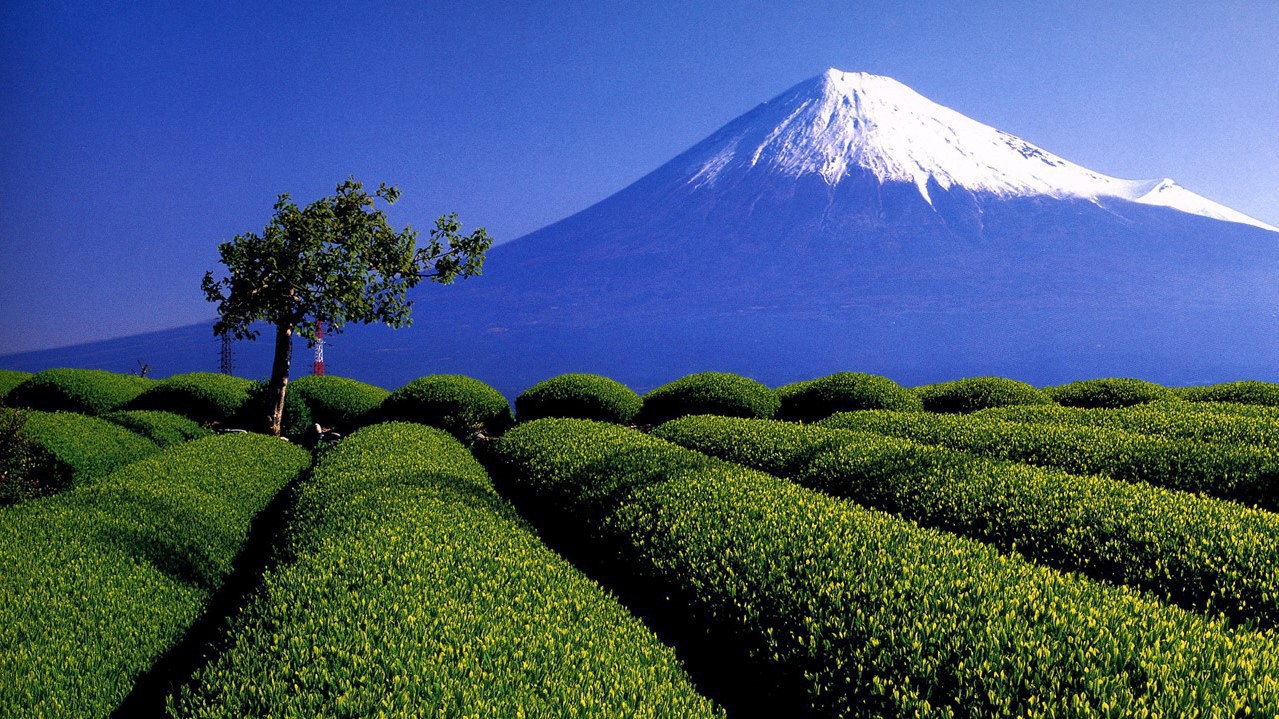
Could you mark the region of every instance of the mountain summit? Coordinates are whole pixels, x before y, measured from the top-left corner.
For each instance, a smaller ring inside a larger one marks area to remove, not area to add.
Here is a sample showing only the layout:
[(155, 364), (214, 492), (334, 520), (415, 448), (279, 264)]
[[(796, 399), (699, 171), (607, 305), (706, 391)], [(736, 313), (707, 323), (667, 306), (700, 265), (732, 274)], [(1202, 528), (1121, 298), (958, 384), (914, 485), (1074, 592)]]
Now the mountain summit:
[(887, 77), (831, 69), (764, 104), (724, 128), (692, 152), (687, 170), (691, 184), (710, 189), (733, 175), (757, 168), (793, 177), (816, 174), (832, 187), (858, 171), (870, 172), (878, 181), (912, 183), (926, 201), (931, 202), (929, 187), (958, 188), (1003, 198), (1030, 195), (1086, 199), (1101, 204), (1110, 199), (1164, 206), (1197, 215), (1279, 231), (1273, 227), (1186, 190), (1170, 179), (1128, 181), (1104, 175), (1070, 162), (1020, 138), (988, 126), (931, 101), (900, 82)]
[[(1089, 377), (1134, 376), (1167, 384), (1279, 378), (1279, 236), (1273, 227), (1190, 192), (1169, 180), (1130, 181), (1099, 174), (928, 100), (894, 79), (831, 70), (756, 107), (638, 181), (571, 217), (489, 251), (483, 277), (440, 291), (418, 288), (415, 326), (406, 332), (356, 328), (331, 342), (326, 359), (334, 372), (391, 387), (429, 373), (463, 373), (487, 381), (512, 397), (541, 379), (569, 371), (605, 374), (642, 391), (686, 373), (709, 370), (739, 372), (773, 385), (849, 369), (882, 374), (909, 385), (991, 373), (1045, 385)], [(176, 353), (200, 344), (163, 335), (62, 354), (40, 353), (8, 365), (28, 369), (93, 363), (119, 370), (141, 356), (163, 373), (212, 368), (213, 349), (186, 363)], [(253, 367), (244, 344), (236, 367)]]

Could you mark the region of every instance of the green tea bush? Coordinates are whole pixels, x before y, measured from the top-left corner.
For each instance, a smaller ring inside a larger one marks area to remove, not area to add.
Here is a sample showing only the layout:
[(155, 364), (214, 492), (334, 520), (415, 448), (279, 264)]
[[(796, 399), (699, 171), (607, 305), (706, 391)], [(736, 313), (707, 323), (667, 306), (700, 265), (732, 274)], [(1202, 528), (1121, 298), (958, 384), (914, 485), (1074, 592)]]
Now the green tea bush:
[(829, 376), (783, 386), (777, 390), (781, 403), (779, 418), (800, 421), (817, 421), (838, 412), (874, 409), (905, 411), (919, 411), (923, 409), (922, 402), (917, 395), (888, 378), (864, 373), (840, 372)]
[(153, 442), (162, 448), (209, 436), (212, 432), (203, 428), (193, 420), (181, 415), (168, 412), (145, 410), (132, 410), (107, 414), (103, 418)]
[(157, 382), (128, 404), (128, 409), (165, 411), (184, 415), (200, 423), (226, 422), (237, 414), (248, 399), (253, 384), (251, 380), (223, 374), (204, 372), (195, 372), (168, 377)]
[(1195, 386), (1175, 389), (1175, 393), (1183, 399), (1194, 402), (1209, 402), (1232, 403), (1273, 407), (1279, 407), (1279, 384), (1267, 382), (1246, 380), (1203, 386)]
[(107, 717), (132, 690), (136, 678), (151, 667), (203, 613), (211, 596), (222, 586), (246, 540), (253, 517), (310, 462), (307, 451), (258, 434), (210, 437), (173, 447), (92, 483), (60, 494), (0, 510), (0, 660), (0, 717)]
[(50, 452), (27, 437), (22, 431), (27, 411), (0, 407), (0, 505), (11, 504), (55, 491), (69, 482), (65, 469), (60, 467)]
[[(561, 521), (583, 538), (596, 535), (616, 547), (614, 563), (633, 574), (639, 587), (704, 628), (705, 641), (721, 643), (723, 662), (748, 656), (737, 685), (761, 687), (789, 704), (778, 716), (966, 716), (973, 717), (1274, 715), (1279, 712), (1279, 644), (1273, 634), (1229, 630), (1224, 622), (1161, 604), (1137, 592), (1039, 566), (975, 541), (934, 530), (807, 489), (763, 473), (720, 462), (632, 430), (583, 420), (545, 420), (519, 425), (496, 443), (496, 465), (504, 478), (536, 496), (545, 487)], [(576, 502), (573, 491), (594, 492), (602, 479), (615, 486), (612, 502)], [(686, 469), (654, 474), (651, 463), (657, 460)]]
[(1046, 388), (1043, 392), (1051, 399), (1062, 406), (1086, 408), (1119, 408), (1159, 401), (1176, 400), (1176, 395), (1171, 389), (1143, 380), (1128, 378), (1105, 378), (1078, 381), (1063, 385)]
[(639, 395), (622, 383), (598, 375), (578, 373), (570, 373), (544, 380), (524, 391), (515, 401), (517, 419), (522, 422), (548, 417), (572, 417), (624, 424), (631, 422), (643, 407), (643, 401)]
[[(228, 422), (237, 427), (260, 433), (270, 433), (270, 417), (275, 401), (275, 396), (266, 380), (252, 383), (248, 391), (248, 398), (240, 407), (236, 414)], [(311, 412), (307, 403), (300, 393), (286, 390), (284, 410), (281, 425), (281, 436), (298, 436), (306, 432), (313, 423)]]
[(913, 390), (920, 399), (925, 410), (936, 413), (966, 413), (988, 408), (1015, 405), (1053, 404), (1052, 400), (1040, 390), (1026, 383), (999, 377), (975, 377), (917, 387)]
[(1187, 409), (1185, 402), (1171, 403), (1155, 403), (1120, 409), (1085, 409), (1043, 406), (999, 408), (980, 412), (975, 416), (1027, 424), (1057, 424), (1106, 428), (1169, 438), (1224, 444), (1254, 445), (1279, 450), (1279, 420), (1202, 411), (1201, 407)]
[(976, 416), (922, 415), (918, 413), (863, 412), (837, 414), (822, 422), (823, 426), (882, 434), (1018, 462), (1061, 469), (1074, 474), (1094, 474), (1192, 492), (1271, 509), (1279, 508), (1279, 454), (1266, 448), (1171, 439), (1097, 427), (1050, 424), (1022, 424)]
[(478, 432), (494, 435), (502, 433), (514, 423), (508, 401), (496, 390), (482, 381), (459, 375), (429, 375), (415, 380), (392, 392), (382, 404), (381, 413), (388, 418), (421, 423), (443, 429), (466, 442)]
[(126, 428), (102, 418), (67, 412), (51, 412), (29, 411), (26, 416), (22, 432), (30, 440), (44, 449), (54, 458), (62, 485), (84, 483), (102, 477), (127, 465), (157, 453), (160, 449), (156, 443)]
[(703, 414), (766, 418), (772, 418), (781, 406), (775, 391), (754, 380), (734, 374), (717, 372), (704, 372), (685, 376), (652, 390), (643, 397), (643, 407), (636, 421), (646, 424), (657, 424), (680, 416)]
[(802, 485), (901, 516), (919, 524), (969, 536), (1057, 568), (1139, 588), (1194, 610), (1226, 613), (1232, 620), (1279, 627), (1279, 515), (1232, 503), (1154, 487), (1000, 461), (894, 438), (781, 422), (713, 417), (692, 417), (672, 421), (654, 431), (654, 435), (716, 457), (786, 476)]
[(7, 396), (10, 391), (30, 378), (33, 373), (11, 370), (0, 369), (0, 406), (8, 403)]
[(155, 383), (151, 380), (125, 374), (119, 374), (98, 370), (74, 369), (51, 369), (36, 373), (12, 389), (7, 396), (7, 403), (11, 405), (46, 411), (66, 411), (97, 415), (104, 414), (123, 406)]
[(288, 392), (297, 392), (306, 402), (310, 409), (314, 421), (327, 428), (334, 428), (346, 434), (358, 427), (373, 421), (382, 403), (391, 394), (385, 389), (348, 378), (325, 375), (321, 376), (304, 376), (290, 383)]
[(170, 704), (171, 715), (182, 717), (298, 716), (303, 717), (401, 716), (510, 717), (710, 717), (718, 714), (710, 702), (696, 693), (672, 652), (608, 594), (545, 546), (494, 489), (482, 468), (457, 440), (437, 429), (411, 424), (388, 423), (362, 429), (325, 454), (308, 482), (302, 484), (282, 554), (290, 559), (267, 572), (260, 591), (232, 624), (228, 650), (201, 670)]

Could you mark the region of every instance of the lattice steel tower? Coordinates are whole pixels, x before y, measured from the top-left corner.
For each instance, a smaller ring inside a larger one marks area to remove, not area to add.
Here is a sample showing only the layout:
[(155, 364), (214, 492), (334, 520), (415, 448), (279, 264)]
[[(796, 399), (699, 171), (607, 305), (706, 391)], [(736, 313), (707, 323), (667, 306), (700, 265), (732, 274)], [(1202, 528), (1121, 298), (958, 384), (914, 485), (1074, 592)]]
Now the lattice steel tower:
[(322, 321), (317, 321), (316, 334), (314, 349), (313, 376), (323, 376), (325, 372), (324, 345), (324, 325)]
[(227, 375), (233, 375), (233, 369), (232, 340), (230, 334), (223, 332), (220, 337), (220, 343), (221, 347), (220, 354), (220, 373)]

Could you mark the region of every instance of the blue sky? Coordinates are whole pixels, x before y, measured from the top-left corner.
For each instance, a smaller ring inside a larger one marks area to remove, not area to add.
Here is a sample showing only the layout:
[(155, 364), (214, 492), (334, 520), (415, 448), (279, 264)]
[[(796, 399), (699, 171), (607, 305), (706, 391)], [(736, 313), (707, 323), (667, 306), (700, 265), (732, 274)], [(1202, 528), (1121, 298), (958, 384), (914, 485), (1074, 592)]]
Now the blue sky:
[(382, 2), (374, 3), (32, 2), (8, 0), (0, 12), (0, 353), (57, 346), (198, 322), (214, 315), (197, 288), (204, 271), (217, 267), (216, 244), (267, 223), (276, 194), (287, 191), (301, 202), (329, 193), (346, 176), (398, 184), (405, 192), (391, 219), (426, 229), (441, 212), (457, 210), (466, 226), (484, 225), (503, 242), (573, 213), (629, 184), (747, 110), (828, 67), (890, 75), (934, 100), (1095, 170), (1126, 178), (1173, 177), (1188, 189), (1279, 226), (1279, 2), (658, 2)]

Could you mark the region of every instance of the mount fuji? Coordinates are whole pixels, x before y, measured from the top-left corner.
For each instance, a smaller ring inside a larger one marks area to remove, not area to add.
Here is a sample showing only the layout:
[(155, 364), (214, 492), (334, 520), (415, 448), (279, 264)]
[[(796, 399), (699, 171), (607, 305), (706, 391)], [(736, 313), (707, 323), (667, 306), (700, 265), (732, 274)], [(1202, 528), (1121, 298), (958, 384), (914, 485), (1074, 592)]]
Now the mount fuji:
[[(540, 379), (571, 370), (606, 374), (642, 391), (687, 372), (730, 370), (774, 384), (845, 370), (874, 372), (910, 384), (992, 373), (1042, 384), (1105, 376), (1135, 376), (1172, 385), (1248, 378), (1279, 380), (1279, 229), (1191, 192), (1169, 179), (1127, 180), (1103, 175), (937, 104), (891, 78), (829, 70), (758, 106), (627, 188), (568, 218), (491, 250), (482, 277), (448, 288), (419, 288), (412, 329), (352, 328), (329, 346), (330, 371), (391, 387), (428, 373), (457, 372), (479, 377), (511, 396)], [(138, 354), (163, 374), (212, 367), (214, 350), (186, 358), (171, 340), (134, 340), (0, 358), (5, 367), (103, 366), (108, 356), (127, 369)], [(266, 368), (264, 343), (245, 356)]]

